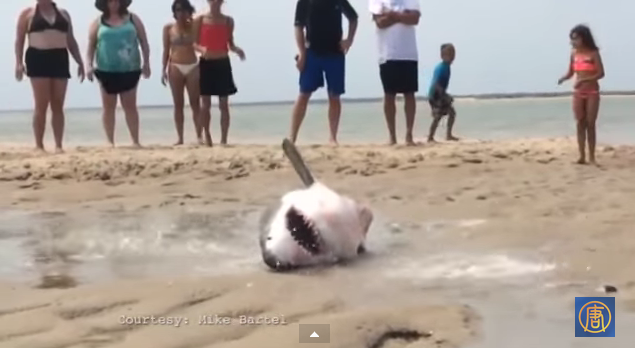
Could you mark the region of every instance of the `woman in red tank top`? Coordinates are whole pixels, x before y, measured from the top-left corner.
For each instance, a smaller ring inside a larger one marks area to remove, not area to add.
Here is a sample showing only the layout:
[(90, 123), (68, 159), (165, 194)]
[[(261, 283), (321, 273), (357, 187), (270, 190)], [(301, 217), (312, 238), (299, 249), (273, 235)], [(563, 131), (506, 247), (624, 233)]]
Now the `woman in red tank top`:
[(195, 49), (201, 54), (199, 62), (200, 77), (199, 81), (201, 98), (200, 120), (206, 144), (212, 147), (212, 140), (210, 131), (211, 109), (211, 97), (216, 95), (219, 99), (221, 134), (221, 144), (227, 144), (227, 140), (230, 121), (230, 116), (228, 102), (228, 97), (235, 94), (237, 90), (234, 82), (229, 54), (230, 51), (236, 53), (241, 60), (245, 59), (244, 51), (235, 45), (233, 36), (234, 28), (233, 18), (222, 13), (221, 9), (223, 0), (208, 0), (210, 11), (194, 19)]

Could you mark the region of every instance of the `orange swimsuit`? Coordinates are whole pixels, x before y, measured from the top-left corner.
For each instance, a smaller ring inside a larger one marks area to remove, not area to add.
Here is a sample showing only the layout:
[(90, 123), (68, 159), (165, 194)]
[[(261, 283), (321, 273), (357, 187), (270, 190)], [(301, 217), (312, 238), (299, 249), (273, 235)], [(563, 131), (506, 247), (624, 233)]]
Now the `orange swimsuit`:
[[(593, 58), (588, 55), (577, 53), (573, 56), (573, 61), (572, 63), (574, 72), (595, 72), (597, 69), (596, 64)], [(599, 88), (597, 84), (589, 83), (583, 85), (583, 86), (574, 90), (574, 95), (581, 97), (586, 97), (590, 95), (597, 95), (599, 92)]]

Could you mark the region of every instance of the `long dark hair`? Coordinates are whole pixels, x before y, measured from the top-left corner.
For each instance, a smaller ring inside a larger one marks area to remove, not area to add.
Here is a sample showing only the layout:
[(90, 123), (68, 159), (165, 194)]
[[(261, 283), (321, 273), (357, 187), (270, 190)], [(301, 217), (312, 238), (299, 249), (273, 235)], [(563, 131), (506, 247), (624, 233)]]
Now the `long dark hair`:
[[(103, 13), (103, 17), (106, 17), (110, 15), (108, 7), (108, 1), (110, 0), (95, 0), (95, 7), (100, 11)], [(118, 0), (119, 2), (119, 16), (123, 16), (129, 13), (128, 8), (131, 4), (132, 0)]]
[(587, 25), (580, 24), (571, 29), (570, 34), (570, 38), (573, 38), (573, 36), (579, 37), (581, 41), (583, 46), (588, 49), (594, 51), (598, 51), (599, 49), (595, 42), (594, 38), (590, 29)]
[(174, 1), (171, 8), (173, 13), (174, 18), (176, 18), (176, 11), (177, 7), (179, 7), (183, 10), (187, 11), (191, 16), (195, 13), (195, 9), (193, 5), (191, 4), (189, 0), (174, 0)]

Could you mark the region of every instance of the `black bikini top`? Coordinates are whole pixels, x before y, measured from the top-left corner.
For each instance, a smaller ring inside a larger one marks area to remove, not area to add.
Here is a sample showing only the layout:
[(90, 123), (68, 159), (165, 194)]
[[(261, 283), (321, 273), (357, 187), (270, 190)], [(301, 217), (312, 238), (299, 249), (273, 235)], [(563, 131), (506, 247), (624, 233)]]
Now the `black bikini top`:
[(43, 15), (40, 12), (38, 4), (36, 5), (35, 12), (32, 18), (28, 33), (41, 32), (47, 30), (56, 30), (64, 33), (68, 32), (69, 28), (69, 24), (65, 17), (61, 13), (57, 8), (56, 4), (53, 4), (55, 12), (55, 19), (53, 23), (51, 23), (45, 19)]

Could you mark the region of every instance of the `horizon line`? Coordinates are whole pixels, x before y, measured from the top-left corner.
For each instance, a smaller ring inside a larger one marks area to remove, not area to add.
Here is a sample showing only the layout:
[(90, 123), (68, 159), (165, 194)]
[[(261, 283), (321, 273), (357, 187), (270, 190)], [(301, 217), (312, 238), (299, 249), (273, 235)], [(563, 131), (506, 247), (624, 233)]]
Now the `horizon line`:
[[(524, 92), (502, 93), (481, 93), (453, 95), (454, 99), (476, 99), (480, 100), (503, 99), (541, 98), (551, 98), (572, 96), (574, 92), (568, 91), (566, 92)], [(294, 103), (294, 100), (278, 100), (274, 101), (235, 102), (230, 104), (237, 106), (255, 106), (290, 105)], [(384, 99), (381, 97), (367, 97), (365, 98), (342, 98), (343, 102), (363, 103), (380, 102)], [(600, 92), (601, 95), (610, 96), (635, 96), (635, 90), (610, 90)], [(162, 108), (173, 106), (171, 104), (157, 104), (153, 105), (139, 105), (139, 109)], [(99, 105), (92, 107), (72, 107), (66, 109), (68, 110), (89, 110), (100, 109)], [(324, 104), (328, 102), (328, 98), (312, 99), (309, 104)], [(0, 109), (1, 112), (17, 112), (30, 111), (33, 109)], [(421, 96), (416, 98), (417, 101), (427, 101), (427, 97)]]

